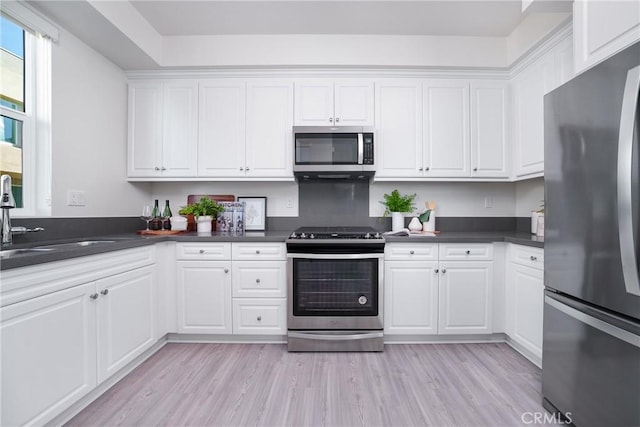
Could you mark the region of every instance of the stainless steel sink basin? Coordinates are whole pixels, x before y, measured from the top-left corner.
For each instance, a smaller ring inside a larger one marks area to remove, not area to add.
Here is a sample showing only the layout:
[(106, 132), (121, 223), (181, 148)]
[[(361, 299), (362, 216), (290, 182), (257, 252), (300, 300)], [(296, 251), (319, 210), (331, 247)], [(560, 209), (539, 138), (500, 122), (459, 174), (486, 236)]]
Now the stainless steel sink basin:
[(115, 243), (117, 240), (86, 240), (84, 241), (74, 242), (55, 244), (45, 245), (39, 246), (33, 249), (47, 249), (51, 250), (56, 249), (66, 249), (86, 247), (103, 244)]
[(42, 253), (54, 250), (50, 248), (24, 248), (20, 249), (16, 249), (0, 250), (0, 258), (7, 258), (13, 256), (19, 255), (23, 255), (37, 253)]

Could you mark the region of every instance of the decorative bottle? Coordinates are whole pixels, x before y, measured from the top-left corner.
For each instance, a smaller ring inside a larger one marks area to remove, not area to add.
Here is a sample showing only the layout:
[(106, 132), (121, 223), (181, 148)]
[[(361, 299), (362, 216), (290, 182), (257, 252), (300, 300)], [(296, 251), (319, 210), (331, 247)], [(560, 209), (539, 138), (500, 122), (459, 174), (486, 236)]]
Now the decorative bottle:
[(162, 228), (162, 222), (160, 219), (160, 211), (159, 206), (158, 199), (155, 199), (154, 206), (154, 207), (152, 211), (152, 219), (150, 223), (150, 229), (153, 230), (161, 230)]
[(162, 225), (164, 230), (171, 230), (171, 224), (170, 219), (172, 216), (172, 214), (169, 203), (169, 200), (165, 200), (165, 205), (162, 216), (164, 220)]

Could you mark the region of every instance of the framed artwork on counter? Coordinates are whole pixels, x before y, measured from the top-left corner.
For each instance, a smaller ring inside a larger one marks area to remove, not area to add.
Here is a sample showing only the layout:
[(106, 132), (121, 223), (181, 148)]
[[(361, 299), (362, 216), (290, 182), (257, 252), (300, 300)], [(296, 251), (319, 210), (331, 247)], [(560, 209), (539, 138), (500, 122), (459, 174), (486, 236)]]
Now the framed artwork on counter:
[(265, 231), (266, 227), (266, 209), (267, 197), (239, 197), (237, 197), (237, 202), (245, 202), (245, 231)]

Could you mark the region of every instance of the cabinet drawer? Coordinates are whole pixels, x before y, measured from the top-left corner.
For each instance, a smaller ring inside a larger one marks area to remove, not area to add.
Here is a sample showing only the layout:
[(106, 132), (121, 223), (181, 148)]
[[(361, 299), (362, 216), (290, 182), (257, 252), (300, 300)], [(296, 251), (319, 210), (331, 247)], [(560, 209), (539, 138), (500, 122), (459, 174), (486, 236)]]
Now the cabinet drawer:
[(233, 273), (232, 275), (233, 297), (261, 297), (284, 298), (286, 295), (286, 261), (235, 261), (232, 268)]
[(176, 247), (177, 253), (177, 259), (188, 260), (231, 260), (231, 243), (178, 243)]
[(438, 260), (438, 243), (393, 243), (385, 245), (385, 260)]
[(439, 253), (439, 260), (463, 260), (467, 261), (478, 260), (493, 260), (493, 244), (448, 244), (444, 244), (440, 244)]
[(511, 257), (513, 262), (519, 264), (524, 265), (541, 270), (545, 269), (544, 268), (544, 250), (541, 248), (530, 247), (519, 245), (512, 245)]
[(232, 248), (232, 260), (286, 260), (286, 249), (284, 243), (233, 243)]
[(263, 299), (233, 298), (233, 334), (240, 334), (286, 335), (286, 298)]

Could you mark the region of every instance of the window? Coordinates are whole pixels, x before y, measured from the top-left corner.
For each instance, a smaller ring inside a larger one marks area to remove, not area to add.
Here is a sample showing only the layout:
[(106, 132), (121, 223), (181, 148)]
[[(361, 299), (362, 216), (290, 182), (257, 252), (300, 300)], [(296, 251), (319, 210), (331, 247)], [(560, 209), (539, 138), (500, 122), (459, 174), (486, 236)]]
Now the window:
[(51, 184), (51, 158), (50, 154), (51, 136), (51, 37), (57, 37), (57, 29), (22, 3), (8, 1), (3, 7), (0, 20), (0, 174), (10, 175), (12, 179), (12, 188), (17, 207), (12, 212), (12, 216), (42, 216), (51, 214), (50, 202)]

